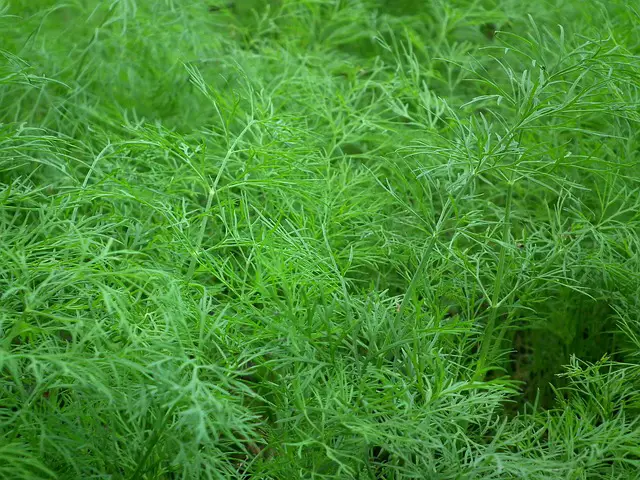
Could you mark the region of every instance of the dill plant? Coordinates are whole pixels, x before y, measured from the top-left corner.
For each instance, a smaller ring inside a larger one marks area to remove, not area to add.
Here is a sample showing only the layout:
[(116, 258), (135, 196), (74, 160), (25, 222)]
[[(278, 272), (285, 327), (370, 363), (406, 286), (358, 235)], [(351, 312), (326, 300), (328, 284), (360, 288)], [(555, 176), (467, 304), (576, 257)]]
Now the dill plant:
[(168, 479), (175, 478), (572, 478), (635, 478), (640, 464), (638, 333), (639, 291), (638, 43), (637, 12), (620, 2), (535, 1), (530, 3), (380, 1), (376, 0), (240, 2), (89, 2), (16, 1), (3, 7), (0, 25), (0, 476), (13, 479), (58, 478)]

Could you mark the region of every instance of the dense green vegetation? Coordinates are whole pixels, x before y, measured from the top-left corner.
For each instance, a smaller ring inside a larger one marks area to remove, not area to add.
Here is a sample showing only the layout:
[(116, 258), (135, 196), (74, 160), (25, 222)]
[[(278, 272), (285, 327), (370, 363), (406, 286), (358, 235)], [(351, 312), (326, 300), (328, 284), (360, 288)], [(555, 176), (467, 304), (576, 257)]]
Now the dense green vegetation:
[(625, 1), (533, 0), (528, 2), (479, 0), (281, 0), (273, 1), (11, 0), (0, 13), (0, 478), (5, 479), (635, 479), (640, 471), (640, 12)]

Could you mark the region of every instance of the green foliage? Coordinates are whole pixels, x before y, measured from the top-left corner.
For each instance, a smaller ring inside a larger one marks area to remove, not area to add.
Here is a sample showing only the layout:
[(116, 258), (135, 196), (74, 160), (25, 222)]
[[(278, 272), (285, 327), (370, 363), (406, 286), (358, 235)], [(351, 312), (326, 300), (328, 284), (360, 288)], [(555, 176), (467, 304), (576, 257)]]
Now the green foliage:
[(638, 12), (623, 2), (534, 1), (530, 2), (333, 0), (112, 2), (16, 0), (0, 11), (0, 478), (217, 479), (221, 478), (488, 479), (631, 479), (640, 470), (640, 240), (640, 170), (638, 134), (640, 78)]

